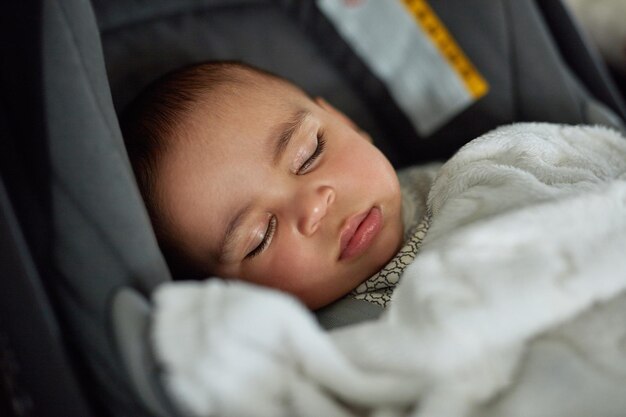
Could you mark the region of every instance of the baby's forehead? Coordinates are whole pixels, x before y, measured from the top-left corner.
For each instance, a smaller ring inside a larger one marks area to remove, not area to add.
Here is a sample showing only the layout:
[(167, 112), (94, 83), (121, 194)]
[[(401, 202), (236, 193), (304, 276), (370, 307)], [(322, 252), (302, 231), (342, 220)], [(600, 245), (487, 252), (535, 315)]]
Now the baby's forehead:
[(297, 93), (302, 90), (287, 80), (271, 75), (249, 70), (237, 69), (228, 76), (216, 83), (207, 83), (207, 92), (221, 98), (231, 95), (239, 97), (254, 93), (281, 94)]
[[(279, 80), (268, 83), (261, 75), (237, 80), (214, 90), (207, 99), (198, 104), (187, 121), (181, 124), (179, 137), (174, 140), (164, 159), (179, 163), (191, 173), (204, 171), (209, 166), (221, 167), (230, 173), (231, 165), (243, 167), (259, 166), (267, 162), (268, 157), (271, 153), (268, 148), (285, 126), (293, 124), (294, 115), (301, 113), (303, 108), (313, 106), (312, 101), (299, 89)], [(212, 172), (216, 181), (223, 177), (225, 173), (218, 169)], [(260, 84), (259, 79), (265, 81)]]
[(180, 126), (181, 133), (187, 140), (181, 141), (183, 145), (188, 145), (199, 141), (198, 144), (211, 147), (224, 145), (223, 141), (229, 142), (235, 139), (245, 138), (237, 143), (242, 146), (241, 151), (251, 148), (273, 131), (280, 129), (280, 126), (291, 123), (295, 113), (312, 105), (310, 99), (303, 93), (297, 90), (288, 88), (270, 88), (253, 83), (238, 83), (230, 87), (225, 87), (210, 93), (206, 100), (198, 103), (189, 120)]
[(238, 69), (234, 72), (232, 77), (216, 86), (208, 92), (208, 96), (214, 104), (218, 105), (226, 103), (232, 100), (258, 99), (267, 99), (272, 101), (275, 106), (283, 105), (296, 99), (302, 99), (306, 100), (310, 97), (299, 87), (287, 80), (276, 76), (255, 71), (251, 71)]
[[(172, 185), (174, 190), (179, 189), (178, 181), (192, 181), (214, 188), (226, 177), (234, 177), (241, 180), (245, 180), (244, 173), (250, 173), (252, 168), (262, 168), (272, 160), (274, 144), (284, 127), (293, 123), (294, 114), (302, 114), (295, 105), (279, 104), (270, 100), (257, 105), (255, 101), (245, 106), (240, 106), (235, 103), (222, 103), (220, 111), (213, 106), (207, 111), (199, 111), (192, 120), (183, 127), (179, 136), (172, 141), (172, 145), (163, 154), (158, 169), (161, 173), (161, 179)], [(231, 179), (232, 186), (237, 187), (242, 184)]]

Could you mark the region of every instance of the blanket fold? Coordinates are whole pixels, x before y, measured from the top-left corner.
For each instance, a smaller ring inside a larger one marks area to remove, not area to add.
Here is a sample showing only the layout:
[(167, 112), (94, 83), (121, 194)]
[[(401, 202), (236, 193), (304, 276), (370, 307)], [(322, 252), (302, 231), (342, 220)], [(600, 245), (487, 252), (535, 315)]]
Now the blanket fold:
[[(417, 259), (407, 267), (388, 307), (381, 319), (325, 333), (304, 306), (288, 295), (242, 283), (210, 279), (204, 282), (166, 284), (155, 293), (152, 341), (163, 371), (163, 383), (181, 409), (195, 416), (499, 416), (584, 416), (592, 408), (594, 416), (611, 416), (626, 403), (626, 256), (626, 140), (616, 132), (600, 127), (525, 123), (502, 127), (469, 143), (441, 167), (427, 198), (432, 222)], [(553, 370), (572, 373), (581, 382), (561, 381), (570, 390), (569, 404), (564, 404), (563, 388)]]

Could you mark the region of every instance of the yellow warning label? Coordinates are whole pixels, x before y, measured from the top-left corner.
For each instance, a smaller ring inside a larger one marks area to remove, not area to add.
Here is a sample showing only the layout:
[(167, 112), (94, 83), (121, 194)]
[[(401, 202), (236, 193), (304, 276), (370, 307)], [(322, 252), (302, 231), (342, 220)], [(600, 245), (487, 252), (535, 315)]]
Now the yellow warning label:
[(474, 99), (478, 99), (487, 93), (489, 89), (489, 85), (461, 49), (447, 29), (434, 12), (425, 0), (401, 0), (415, 20), (455, 71), (464, 83), (467, 89)]

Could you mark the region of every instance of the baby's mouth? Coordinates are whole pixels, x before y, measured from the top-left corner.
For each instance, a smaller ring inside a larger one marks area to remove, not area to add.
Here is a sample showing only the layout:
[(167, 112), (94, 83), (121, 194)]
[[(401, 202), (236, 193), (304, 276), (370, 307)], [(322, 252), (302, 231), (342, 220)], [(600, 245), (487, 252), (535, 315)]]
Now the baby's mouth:
[(349, 219), (343, 229), (340, 236), (340, 251), (339, 260), (348, 260), (359, 256), (369, 248), (382, 228), (383, 224), (383, 216), (380, 208), (375, 206), (367, 211), (356, 215)]

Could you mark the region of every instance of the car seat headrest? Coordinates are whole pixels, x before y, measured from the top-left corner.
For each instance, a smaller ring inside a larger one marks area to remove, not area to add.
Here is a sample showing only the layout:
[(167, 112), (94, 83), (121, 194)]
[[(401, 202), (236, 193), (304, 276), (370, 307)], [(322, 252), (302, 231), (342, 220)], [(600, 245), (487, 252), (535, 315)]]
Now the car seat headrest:
[[(35, 99), (29, 102), (30, 109), (16, 108), (19, 117), (8, 117), (9, 122), (41, 127), (36, 130), (11, 125), (11, 131), (16, 132), (15, 143), (8, 147), (16, 169), (3, 170), (3, 177), (11, 186), (12, 200), (25, 202), (20, 208), (20, 222), (31, 229), (29, 244), (33, 246), (34, 234), (43, 235), (37, 266), (45, 287), (49, 289), (72, 351), (78, 353), (79, 364), (86, 367), (97, 380), (95, 395), (101, 397), (99, 402), (114, 408), (119, 405), (137, 403), (130, 392), (127, 376), (119, 360), (113, 340), (109, 332), (111, 299), (120, 288), (130, 287), (147, 294), (159, 283), (170, 279), (169, 272), (158, 247), (128, 161), (111, 98), (96, 21), (89, 2), (78, 0), (42, 0), (38, 12), (40, 16), (28, 16), (34, 22), (40, 22), (40, 37), (29, 36), (32, 26), (24, 26), (14, 39), (31, 39), (32, 53), (16, 54), (11, 65), (2, 69), (3, 97), (7, 103), (22, 103), (25, 86), (36, 86)], [(32, 62), (33, 57), (41, 61)]]

